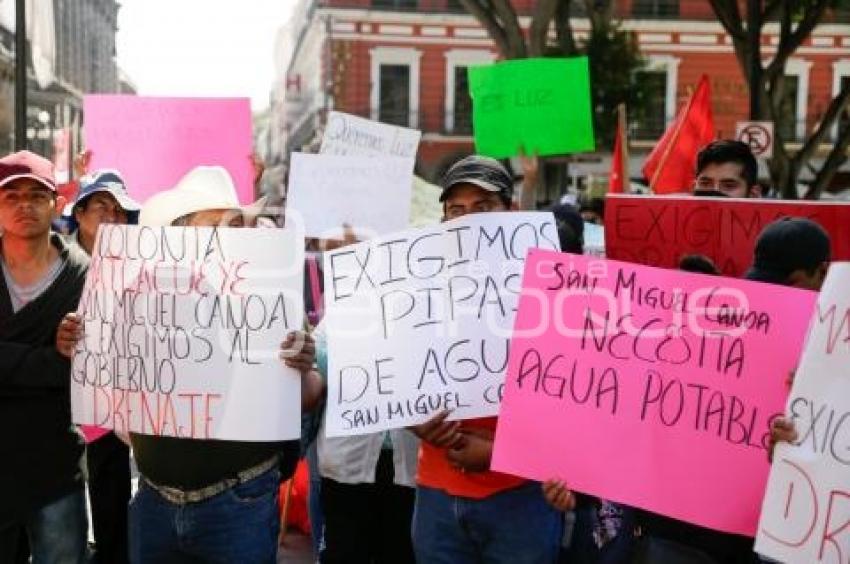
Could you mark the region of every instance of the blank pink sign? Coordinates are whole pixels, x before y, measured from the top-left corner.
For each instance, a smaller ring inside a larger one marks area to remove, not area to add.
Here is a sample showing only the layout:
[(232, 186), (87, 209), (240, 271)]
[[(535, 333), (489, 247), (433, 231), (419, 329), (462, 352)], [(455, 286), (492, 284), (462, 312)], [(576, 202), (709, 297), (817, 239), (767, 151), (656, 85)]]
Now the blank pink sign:
[(253, 202), (252, 129), (249, 99), (171, 98), (113, 95), (91, 95), (84, 98), (84, 124), (86, 147), (93, 152), (90, 169), (115, 168), (121, 172), (133, 197), (142, 203), (153, 194), (173, 187), (192, 168), (199, 165), (219, 165), (225, 167), (233, 177), (241, 204)]
[(527, 259), (495, 443), (492, 469), (539, 480), (562, 477), (573, 489), (721, 531), (749, 535), (755, 534), (769, 467), (765, 448), (770, 417), (783, 411), (789, 372), (796, 367), (816, 298), (815, 292), (711, 276), (693, 274), (535, 249)]

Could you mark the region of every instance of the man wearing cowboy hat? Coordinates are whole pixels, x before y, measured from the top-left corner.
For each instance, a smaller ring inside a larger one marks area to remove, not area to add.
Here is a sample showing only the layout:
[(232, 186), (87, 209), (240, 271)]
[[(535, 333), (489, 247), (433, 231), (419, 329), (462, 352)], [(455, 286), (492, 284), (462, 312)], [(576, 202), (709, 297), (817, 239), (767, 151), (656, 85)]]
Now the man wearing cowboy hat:
[[(217, 561), (226, 562), (275, 562), (279, 522), (278, 495), (279, 482), (292, 474), (299, 455), (299, 441), (269, 442), (249, 442), (176, 438), (131, 433), (130, 438), (141, 475), (140, 487), (130, 506), (130, 560), (137, 563)], [(247, 215), (260, 206), (240, 207), (231, 177), (224, 168), (200, 166), (190, 171), (174, 188), (152, 196), (141, 209), (139, 224), (152, 226), (223, 227), (243, 227), (253, 219)], [(321, 381), (313, 369), (315, 347), (312, 338), (303, 331), (288, 334), (281, 345), (283, 362), (301, 373), (302, 409), (310, 409), (323, 393)], [(80, 334), (77, 319), (65, 318), (58, 347), (69, 357)]]

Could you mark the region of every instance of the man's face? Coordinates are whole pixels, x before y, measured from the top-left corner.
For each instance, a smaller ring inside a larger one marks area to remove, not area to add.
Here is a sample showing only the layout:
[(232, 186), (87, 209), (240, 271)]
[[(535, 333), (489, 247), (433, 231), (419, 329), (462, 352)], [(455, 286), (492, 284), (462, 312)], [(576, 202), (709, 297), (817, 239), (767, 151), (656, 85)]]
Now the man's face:
[(459, 184), (452, 187), (444, 203), (444, 221), (455, 219), (468, 214), (501, 211), (509, 211), (500, 197), (497, 193), (488, 191), (474, 184)]
[(829, 263), (823, 263), (817, 267), (814, 271), (810, 272), (803, 269), (799, 269), (792, 272), (789, 276), (787, 281), (787, 285), (798, 288), (811, 290), (820, 291), (825, 280), (829, 265)]
[(40, 238), (49, 232), (52, 220), (56, 217), (58, 211), (64, 203), (64, 199), (60, 197), (37, 181), (30, 179), (19, 179), (0, 189), (0, 226), (6, 234), (25, 239)]
[(193, 227), (245, 227), (244, 217), (240, 209), (213, 209), (211, 210), (203, 210), (192, 214), (186, 225)]
[(127, 224), (127, 213), (120, 205), (116, 199), (108, 192), (97, 192), (91, 196), (85, 201), (83, 206), (77, 207), (74, 211), (75, 218), (79, 225), (80, 232), (90, 239), (94, 238), (100, 223)]
[(720, 192), (729, 197), (736, 198), (759, 197), (761, 191), (758, 185), (752, 187), (748, 186), (743, 174), (744, 166), (734, 162), (725, 163), (711, 163), (705, 166), (695, 179), (695, 188), (701, 190), (711, 190)]

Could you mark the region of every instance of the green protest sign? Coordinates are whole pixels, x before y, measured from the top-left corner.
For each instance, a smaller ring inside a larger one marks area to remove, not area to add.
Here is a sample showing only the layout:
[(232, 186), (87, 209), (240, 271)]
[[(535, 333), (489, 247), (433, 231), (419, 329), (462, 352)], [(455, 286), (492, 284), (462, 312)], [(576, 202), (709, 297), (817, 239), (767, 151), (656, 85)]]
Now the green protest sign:
[(527, 154), (550, 155), (593, 151), (595, 147), (591, 108), (588, 62), (586, 57), (571, 58), (540, 58), (512, 60), (485, 66), (471, 67), (469, 73), (470, 92), (473, 102), (473, 121), (475, 145), (478, 153), (497, 158), (511, 157), (519, 154), (521, 147)]

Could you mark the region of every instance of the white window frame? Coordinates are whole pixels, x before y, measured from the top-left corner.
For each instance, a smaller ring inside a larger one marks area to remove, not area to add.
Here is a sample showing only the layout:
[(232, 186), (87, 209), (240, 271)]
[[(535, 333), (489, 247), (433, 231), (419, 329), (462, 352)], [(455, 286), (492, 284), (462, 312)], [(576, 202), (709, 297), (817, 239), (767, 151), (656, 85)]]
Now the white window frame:
[(409, 110), (408, 127), (415, 129), (419, 127), (420, 60), (422, 53), (419, 49), (402, 47), (375, 47), (370, 50), (371, 67), (370, 106), (371, 119), (377, 120), (379, 112), (380, 91), (380, 65), (407, 65), (410, 70), (409, 93)]
[[(840, 92), (842, 79), (850, 76), (850, 59), (840, 59), (832, 62), (833, 72), (832, 99), (836, 98)], [(838, 133), (838, 123), (836, 122), (831, 129), (831, 139), (837, 139)]]
[(649, 55), (646, 68), (644, 70), (650, 72), (657, 72), (662, 71), (666, 73), (665, 108), (665, 128), (674, 120), (677, 112), (678, 86), (678, 69), (681, 59), (671, 55)]
[(457, 67), (465, 67), (488, 64), (492, 63), (495, 59), (495, 54), (489, 50), (455, 49), (451, 49), (445, 52), (446, 68), (444, 115), (444, 125), (446, 133), (453, 133), (455, 125), (454, 107), (455, 97), (455, 72)]
[(785, 76), (793, 75), (798, 78), (797, 96), (795, 112), (795, 133), (797, 139), (804, 139), (806, 130), (807, 118), (807, 103), (809, 90), (810, 70), (813, 62), (797, 58), (791, 58), (786, 62)]

